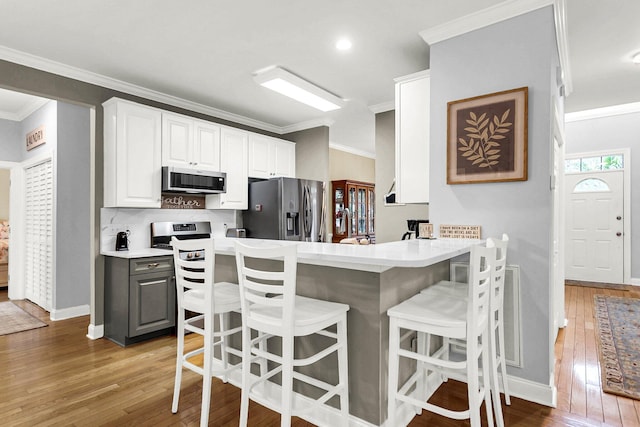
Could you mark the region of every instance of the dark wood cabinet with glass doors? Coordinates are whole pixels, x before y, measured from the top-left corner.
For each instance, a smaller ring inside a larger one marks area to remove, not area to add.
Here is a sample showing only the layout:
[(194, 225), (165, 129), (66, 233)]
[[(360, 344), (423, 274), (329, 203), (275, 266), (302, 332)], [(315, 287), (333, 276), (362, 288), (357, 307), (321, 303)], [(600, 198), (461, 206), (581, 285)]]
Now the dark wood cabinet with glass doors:
[(336, 243), (340, 242), (343, 238), (351, 237), (359, 239), (369, 238), (371, 244), (375, 242), (375, 187), (373, 183), (347, 180), (332, 181), (332, 194), (331, 199), (332, 203), (333, 233), (332, 241)]

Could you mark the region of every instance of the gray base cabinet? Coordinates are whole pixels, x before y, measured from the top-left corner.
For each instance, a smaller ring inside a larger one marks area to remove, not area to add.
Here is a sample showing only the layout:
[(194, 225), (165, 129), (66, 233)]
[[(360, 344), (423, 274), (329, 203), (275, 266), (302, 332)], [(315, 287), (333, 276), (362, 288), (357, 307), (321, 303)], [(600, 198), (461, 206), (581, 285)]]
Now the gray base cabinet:
[(127, 259), (107, 256), (105, 263), (105, 337), (123, 346), (168, 333), (175, 327), (176, 310), (175, 281), (173, 261), (173, 256), (150, 257), (133, 259)]

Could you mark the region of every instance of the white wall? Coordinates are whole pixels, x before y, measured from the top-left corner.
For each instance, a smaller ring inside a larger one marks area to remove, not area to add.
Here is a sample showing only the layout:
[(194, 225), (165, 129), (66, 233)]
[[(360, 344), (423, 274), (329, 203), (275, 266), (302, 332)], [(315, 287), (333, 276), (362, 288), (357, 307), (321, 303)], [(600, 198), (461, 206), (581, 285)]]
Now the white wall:
[(631, 148), (631, 164), (626, 166), (631, 166), (631, 277), (640, 281), (640, 257), (634, 256), (635, 252), (640, 250), (640, 215), (636, 214), (640, 211), (640, 184), (640, 158), (640, 112), (626, 114), (565, 123), (566, 154), (619, 149), (624, 148)]
[[(554, 96), (555, 72), (558, 61), (552, 7), (545, 8), (432, 45), (430, 54), (431, 70), (431, 121), (430, 198), (429, 213), (436, 230), (439, 224), (465, 224), (482, 226), (482, 237), (499, 236), (504, 232), (510, 235), (508, 263), (521, 266), (521, 286), (523, 361), (523, 368), (508, 368), (509, 374), (545, 385), (550, 383), (550, 355), (553, 350), (550, 345), (550, 280), (552, 200), (549, 183), (551, 170), (552, 128), (551, 100)], [(528, 180), (523, 182), (446, 185), (447, 102), (524, 86), (529, 87), (528, 120)]]

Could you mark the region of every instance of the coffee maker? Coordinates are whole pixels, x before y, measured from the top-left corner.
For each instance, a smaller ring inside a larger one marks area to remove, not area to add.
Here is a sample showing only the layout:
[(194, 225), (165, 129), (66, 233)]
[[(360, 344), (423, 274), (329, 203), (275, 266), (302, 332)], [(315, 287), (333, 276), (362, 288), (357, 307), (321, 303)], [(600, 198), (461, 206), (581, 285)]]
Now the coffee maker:
[(128, 249), (128, 236), (129, 232), (127, 231), (117, 232), (116, 238), (115, 249), (117, 251), (127, 251)]
[(424, 220), (408, 219), (407, 224), (408, 231), (404, 233), (401, 240), (405, 240), (414, 239), (418, 236), (419, 232), (419, 225), (422, 223), (429, 223), (429, 220)]

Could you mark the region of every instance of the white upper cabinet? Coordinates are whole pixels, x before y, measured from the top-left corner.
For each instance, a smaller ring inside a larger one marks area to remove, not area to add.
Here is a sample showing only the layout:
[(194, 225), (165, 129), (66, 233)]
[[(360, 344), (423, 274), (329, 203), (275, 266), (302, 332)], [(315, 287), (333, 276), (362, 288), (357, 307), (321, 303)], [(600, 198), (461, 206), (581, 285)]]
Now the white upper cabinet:
[(270, 178), (279, 176), (288, 177), (295, 177), (295, 143), (257, 134), (250, 133), (249, 136), (249, 176), (256, 178)]
[(116, 98), (113, 98), (103, 104), (104, 110), (104, 207), (115, 207), (159, 208), (161, 201), (161, 145), (162, 114), (160, 110)]
[(395, 117), (396, 121), (396, 163), (395, 167), (396, 203), (429, 203), (429, 165), (430, 149), (429, 145), (430, 119), (430, 75), (428, 70), (396, 79)]
[(248, 145), (249, 133), (241, 130), (225, 127), (221, 127), (220, 150), (220, 157), (221, 171), (226, 173), (227, 186), (226, 193), (210, 195), (206, 196), (206, 205), (207, 209), (230, 209), (243, 210), (248, 208)]
[(162, 113), (162, 165), (204, 170), (220, 171), (220, 126), (208, 122), (170, 113)]

